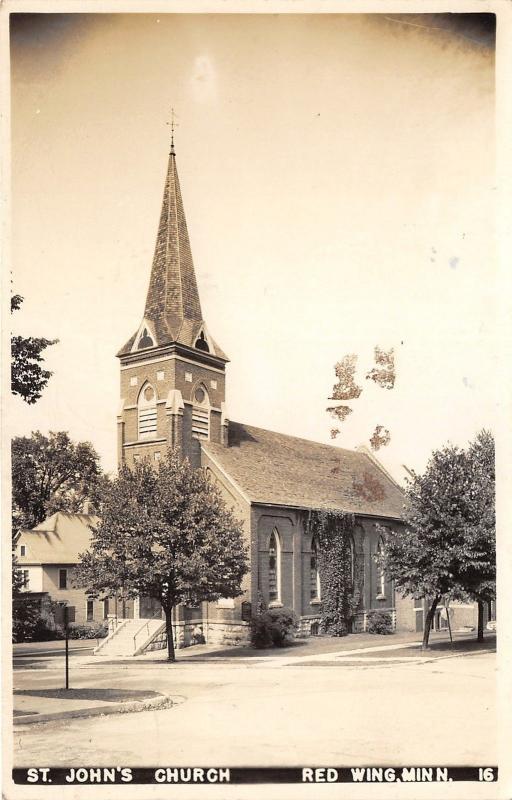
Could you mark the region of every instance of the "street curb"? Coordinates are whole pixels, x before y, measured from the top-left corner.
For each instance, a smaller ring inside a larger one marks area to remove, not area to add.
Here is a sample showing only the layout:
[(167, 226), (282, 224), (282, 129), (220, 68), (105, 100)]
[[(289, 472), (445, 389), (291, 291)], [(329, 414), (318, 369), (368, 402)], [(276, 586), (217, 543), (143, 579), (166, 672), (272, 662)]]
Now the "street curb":
[(346, 657), (336, 657), (336, 659), (312, 662), (298, 663), (288, 663), (281, 665), (285, 667), (295, 667), (300, 666), (307, 667), (319, 665), (320, 666), (335, 666), (366, 669), (373, 668), (379, 669), (385, 666), (407, 666), (411, 664), (417, 665), (432, 664), (442, 660), (457, 658), (468, 657), (485, 654), (492, 654), (497, 651), (488, 649), (474, 652), (458, 653), (449, 653), (445, 655), (437, 656), (415, 656), (403, 657), (398, 664), (396, 660), (394, 661), (383, 656), (379, 660), (378, 665), (370, 661), (364, 657), (357, 659), (357, 657), (351, 658), (349, 662), (342, 660)]
[(55, 712), (44, 714), (33, 714), (21, 717), (15, 717), (13, 721), (14, 727), (30, 724), (36, 724), (51, 721), (74, 718), (79, 718), (120, 713), (137, 712), (157, 709), (163, 707), (170, 707), (178, 704), (186, 698), (175, 696), (174, 698), (168, 695), (161, 695), (158, 697), (144, 700), (113, 703), (108, 705), (67, 711)]

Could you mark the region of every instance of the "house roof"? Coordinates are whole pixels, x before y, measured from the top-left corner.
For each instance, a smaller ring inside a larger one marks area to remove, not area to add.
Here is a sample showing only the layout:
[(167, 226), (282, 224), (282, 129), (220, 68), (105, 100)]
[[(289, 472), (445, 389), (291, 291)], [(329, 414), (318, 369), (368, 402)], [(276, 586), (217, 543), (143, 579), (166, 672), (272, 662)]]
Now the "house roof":
[(270, 504), (308, 508), (338, 510), (355, 513), (395, 518), (402, 517), (403, 491), (373, 456), (369, 452), (344, 449), (229, 421), (228, 447), (208, 441), (201, 443), (203, 450), (234, 482), (252, 503)]
[[(69, 564), (78, 562), (78, 556), (90, 548), (91, 532), (90, 526), (97, 524), (99, 520), (97, 516), (85, 514), (73, 514), (62, 512), (57, 512), (31, 530), (21, 531), (17, 542), (16, 557), (19, 565), (28, 564)], [(20, 556), (20, 547), (23, 543), (26, 547), (26, 556)]]
[[(177, 170), (175, 153), (173, 146), (170, 152), (158, 230), (144, 314), (144, 319), (150, 322), (157, 341), (151, 346), (156, 347), (174, 342), (193, 347), (204, 327), (203, 319), (187, 226)], [(117, 355), (121, 356), (130, 353), (137, 336), (136, 332), (121, 349)], [(210, 337), (209, 341), (215, 355), (227, 360), (225, 354)]]

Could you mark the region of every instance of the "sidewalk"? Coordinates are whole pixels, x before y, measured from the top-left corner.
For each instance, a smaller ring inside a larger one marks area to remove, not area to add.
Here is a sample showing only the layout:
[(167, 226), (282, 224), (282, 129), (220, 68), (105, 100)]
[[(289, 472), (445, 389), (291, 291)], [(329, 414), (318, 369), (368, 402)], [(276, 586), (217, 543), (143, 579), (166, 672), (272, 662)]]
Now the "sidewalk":
[[(282, 648), (256, 649), (248, 646), (225, 648), (213, 645), (198, 645), (181, 649), (176, 652), (177, 660), (196, 661), (204, 659), (211, 661), (228, 661), (264, 659), (308, 657), (329, 654), (333, 655), (348, 652), (357, 652), (421, 647), (422, 634), (414, 632), (403, 632), (387, 635), (375, 635), (363, 633), (353, 634), (344, 637), (320, 636), (296, 640), (288, 646)], [(447, 632), (431, 632), (430, 644), (432, 652), (441, 646), (454, 647), (465, 647), (474, 641), (476, 644), (476, 631), (453, 632), (453, 646)], [(490, 643), (495, 647), (496, 637), (495, 632), (484, 632), (484, 642), (488, 647)], [(154, 652), (141, 657), (149, 659), (160, 653)]]
[[(183, 695), (167, 695), (168, 680), (173, 670), (181, 685), (186, 678), (187, 669), (198, 664), (201, 673), (210, 666), (223, 664), (231, 668), (251, 669), (291, 667), (388, 667), (409, 664), (427, 663), (438, 658), (448, 658), (491, 652), (495, 649), (496, 635), (487, 631), (483, 643), (477, 642), (475, 632), (457, 634), (451, 644), (448, 636), (434, 633), (431, 638), (431, 649), (422, 652), (418, 634), (398, 634), (387, 636), (355, 635), (344, 637), (319, 637), (294, 642), (290, 647), (267, 650), (254, 650), (247, 648), (220, 649), (213, 646), (201, 645), (177, 651), (176, 664), (167, 664), (167, 650), (154, 652), (143, 656), (113, 660), (107, 656), (76, 656), (73, 665), (75, 679), (89, 684), (88, 688), (46, 688), (49, 682), (55, 682), (55, 659), (49, 659), (49, 677), (42, 679), (46, 684), (45, 688), (35, 688), (29, 670), (20, 670), (20, 683), (14, 693), (14, 722), (15, 726), (70, 717), (81, 717), (166, 707), (182, 702)], [(102, 688), (110, 673), (108, 669), (111, 665), (123, 671), (132, 686), (144, 686), (147, 682), (145, 670), (156, 668), (152, 685), (164, 690)], [(197, 680), (198, 672), (192, 669), (193, 681)], [(81, 680), (76, 674), (76, 670), (83, 670)], [(174, 691), (181, 691), (173, 680)], [(158, 673), (163, 680), (155, 680)]]
[(53, 720), (143, 710), (172, 705), (171, 698), (164, 694), (150, 690), (136, 690), (95, 688), (61, 689), (18, 689), (14, 691), (13, 703), (14, 707), (13, 716), (14, 725), (19, 725), (43, 722)]
[[(246, 666), (264, 666), (318, 663), (348, 658), (367, 661), (378, 654), (379, 660), (406, 660), (411, 658), (429, 660), (433, 658), (461, 655), (469, 652), (496, 649), (496, 633), (485, 631), (483, 644), (476, 641), (476, 632), (453, 632), (453, 644), (446, 632), (431, 632), (429, 651), (421, 651), (421, 633), (401, 633), (390, 635), (355, 634), (344, 637), (311, 637), (301, 640), (296, 640), (287, 647), (280, 648), (256, 649), (249, 647), (236, 647), (224, 648), (214, 645), (198, 645), (176, 650), (176, 665), (195, 664), (223, 664)], [(82, 666), (105, 664), (121, 664), (125, 665), (144, 664), (167, 664), (167, 649), (135, 657), (120, 657), (116, 660), (111, 656), (93, 656), (79, 659)]]

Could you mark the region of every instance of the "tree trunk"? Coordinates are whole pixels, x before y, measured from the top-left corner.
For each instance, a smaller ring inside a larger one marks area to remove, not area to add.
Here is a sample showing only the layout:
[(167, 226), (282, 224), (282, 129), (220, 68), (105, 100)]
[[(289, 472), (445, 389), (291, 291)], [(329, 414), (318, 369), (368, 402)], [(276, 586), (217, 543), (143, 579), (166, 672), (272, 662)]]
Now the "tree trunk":
[(171, 605), (169, 608), (165, 608), (166, 630), (167, 641), (168, 655), (168, 662), (176, 662), (175, 653), (173, 633), (172, 626), (172, 611), (173, 607)]
[(429, 649), (429, 639), (431, 626), (440, 597), (436, 596), (433, 601), (428, 611), (427, 616), (425, 622), (422, 645), (422, 650), (426, 650)]
[(478, 612), (477, 635), (477, 642), (484, 642), (483, 626), (484, 618), (484, 605), (482, 601), (478, 601)]

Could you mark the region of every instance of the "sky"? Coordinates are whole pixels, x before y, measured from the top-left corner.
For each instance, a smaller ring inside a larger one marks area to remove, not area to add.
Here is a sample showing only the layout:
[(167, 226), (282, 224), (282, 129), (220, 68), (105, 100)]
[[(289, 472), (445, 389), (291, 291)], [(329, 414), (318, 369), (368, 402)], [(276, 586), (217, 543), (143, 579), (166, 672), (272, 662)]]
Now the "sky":
[[(178, 169), (204, 317), (214, 338), (228, 355), (227, 406), (231, 419), (329, 444), (333, 421), (325, 411), (335, 379), (333, 365), (348, 353), (357, 353), (362, 394), (333, 444), (350, 448), (367, 443), (377, 423), (391, 430), (391, 443), (377, 455), (398, 478), (401, 464), (421, 472), (431, 452), (449, 442), (463, 446), (483, 427), (493, 429), (501, 406), (496, 384), (498, 342), (495, 239), (494, 52), (488, 28), (474, 20), (459, 26), (455, 15), (326, 15), (47, 14), (14, 16), (11, 43), (12, 161), (12, 288), (26, 299), (11, 321), (16, 333), (60, 339), (47, 353), (46, 364), (54, 373), (41, 399), (31, 407), (14, 397), (8, 411), (11, 434), (28, 436), (32, 430), (68, 430), (73, 440), (91, 440), (108, 472), (116, 466), (116, 415), (119, 403), (119, 362), (114, 355), (138, 327), (143, 314), (168, 158), (170, 108), (175, 107), (178, 124), (175, 136)], [(395, 349), (397, 380), (392, 392), (365, 381), (376, 346)]]

